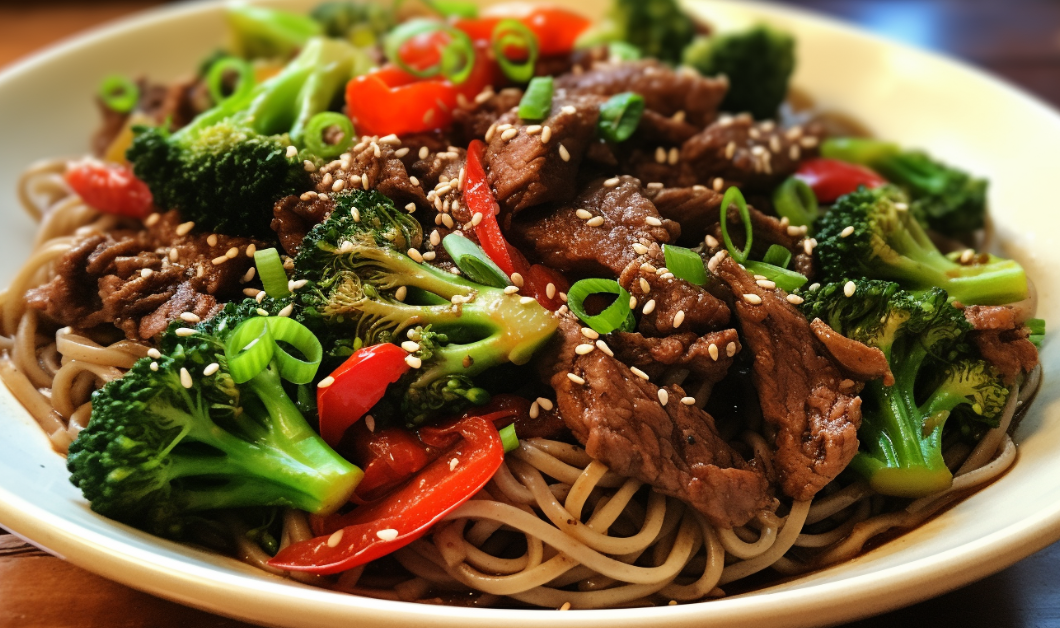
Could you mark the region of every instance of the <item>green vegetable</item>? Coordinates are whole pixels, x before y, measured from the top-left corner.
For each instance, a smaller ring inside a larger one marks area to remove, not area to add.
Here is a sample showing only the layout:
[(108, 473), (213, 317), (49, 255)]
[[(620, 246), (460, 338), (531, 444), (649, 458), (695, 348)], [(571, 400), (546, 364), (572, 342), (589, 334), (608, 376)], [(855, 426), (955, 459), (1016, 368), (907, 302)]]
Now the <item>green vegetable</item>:
[[(729, 254), (737, 263), (743, 263), (747, 261), (751, 252), (753, 232), (749, 210), (741, 191), (736, 187), (730, 187), (725, 193), (721, 204), (720, 217), (720, 225), (724, 243)], [(728, 208), (733, 205), (737, 206), (737, 210), (745, 231), (745, 245), (743, 250), (736, 249), (728, 233)]]
[[(206, 76), (206, 82), (212, 101), (216, 106), (231, 98), (243, 98), (254, 88), (254, 70), (249, 63), (236, 57), (226, 56), (219, 59), (211, 66)], [(225, 95), (225, 89), (226, 73), (235, 72), (237, 76), (237, 81), (232, 93)]]
[(763, 258), (763, 262), (783, 269), (786, 269), (790, 263), (792, 256), (790, 251), (781, 245), (771, 244)]
[[(328, 111), (316, 114), (307, 124), (305, 134), (305, 144), (307, 152), (324, 159), (334, 159), (346, 152), (352, 146), (355, 135), (353, 124), (349, 117), (337, 112)], [(326, 141), (324, 135), (330, 128), (337, 128), (342, 137), (338, 142), (331, 144)]]
[(515, 424), (514, 423), (502, 428), (499, 432), (504, 452), (506, 453), (514, 450), (519, 447), (519, 441), (516, 432)]
[(427, 5), (444, 17), (457, 17), (471, 19), (478, 17), (478, 6), (474, 3), (461, 0), (423, 0)]
[(542, 120), (550, 114), (553, 94), (553, 78), (549, 76), (532, 78), (520, 102), (518, 112), (521, 119), (528, 120)]
[[(320, 365), (323, 353), (320, 341), (301, 323), (286, 317), (268, 317), (260, 316), (245, 320), (238, 325), (224, 345), (233, 379), (237, 383), (243, 383), (254, 377), (271, 363), (275, 364), (281, 378), (296, 384), (306, 384), (312, 381)], [(297, 350), (305, 359), (294, 356), (286, 349), (287, 345)]]
[(774, 209), (779, 216), (787, 218), (792, 226), (811, 226), (820, 214), (816, 196), (811, 188), (801, 179), (792, 176), (785, 180), (774, 192), (773, 201)]
[(392, 420), (416, 425), (446, 414), (458, 413), (469, 405), (485, 403), (490, 395), (474, 385), (473, 379), (488, 368), (505, 363), (525, 364), (558, 326), (554, 316), (535, 302), (525, 303), (517, 296), (414, 261), (404, 252), (422, 245), (422, 231), (418, 222), (379, 193), (356, 190), (337, 194), (335, 212), (309, 232), (295, 261), (295, 278), (307, 280), (307, 285), (295, 293), (295, 315), (328, 344), (327, 338), (357, 339), (365, 345), (413, 339), (421, 349), (413, 354), (423, 362), (390, 387), (386, 397), (372, 413), (378, 423)]
[(795, 39), (789, 34), (765, 25), (758, 25), (745, 31), (725, 32), (707, 37), (698, 37), (684, 52), (683, 61), (707, 76), (725, 75), (729, 80), (730, 85), (722, 105), (723, 110), (737, 112), (749, 112), (757, 119), (774, 118), (787, 93), (789, 80), (795, 68)]
[(588, 47), (619, 42), (629, 45), (638, 50), (641, 56), (655, 58), (673, 64), (680, 62), (683, 50), (693, 39), (697, 27), (691, 17), (682, 10), (676, 0), (614, 0), (607, 16), (579, 38), (578, 47)]
[[(525, 25), (515, 19), (502, 19), (494, 28), (491, 38), (491, 46), (496, 60), (506, 77), (515, 83), (527, 83), (533, 77), (539, 52), (538, 40), (535, 34)], [(513, 48), (520, 51), (525, 51), (525, 58), (520, 62), (508, 58), (507, 54), (509, 50)]]
[(841, 334), (882, 350), (894, 376), (894, 385), (886, 386), (879, 380), (868, 382), (862, 393), (862, 425), (858, 433), (862, 448), (850, 464), (879, 493), (904, 497), (920, 497), (948, 488), (953, 478), (942, 457), (942, 433), (948, 418), (958, 412), (995, 426), (1009, 394), (996, 370), (972, 353), (964, 338), (971, 327), (961, 311), (951, 305), (944, 290), (935, 288), (912, 293), (889, 281), (857, 280), (851, 297), (845, 283), (833, 283), (803, 294), (805, 301), (800, 307), (808, 319), (819, 318)]
[(703, 260), (698, 253), (690, 249), (668, 244), (662, 246), (666, 267), (674, 276), (699, 286), (705, 286), (707, 282), (706, 269)]
[(780, 288), (787, 292), (791, 292), (803, 286), (808, 280), (806, 276), (800, 273), (767, 263), (748, 260), (743, 264), (747, 271), (755, 275), (760, 275), (773, 282)]
[(318, 514), (332, 513), (347, 502), (363, 473), (331, 450), (307, 423), (285, 391), (275, 362), (243, 384), (237, 384), (230, 374), (224, 348), (227, 337), (259, 305), (250, 299), (248, 304), (230, 304), (215, 317), (198, 325), (196, 335), (178, 337), (175, 324), (164, 334), (160, 347), (162, 358), (141, 358), (124, 377), (109, 383), (94, 395), (91, 422), (71, 446), (67, 462), (73, 484), (79, 487), (96, 512), (163, 536), (180, 538), (189, 524), (213, 510), (254, 506), (280, 506), (300, 508)]
[(274, 298), (281, 298), (290, 295), (287, 275), (276, 248), (255, 250), (254, 259), (258, 276), (262, 283), (267, 295)]
[(454, 232), (447, 235), (442, 241), (443, 247), (457, 266), (468, 279), (477, 283), (502, 289), (510, 284), (509, 278), (485, 253), (480, 247), (461, 233)]
[[(630, 306), (631, 295), (614, 280), (597, 278), (581, 279), (573, 285), (568, 292), (568, 308), (589, 327), (601, 334), (607, 334), (616, 330), (623, 331), (632, 331), (637, 324)], [(598, 314), (590, 315), (585, 308), (585, 300), (592, 294), (608, 294), (615, 295), (614, 301)]]
[(138, 105), (140, 97), (140, 90), (138, 85), (128, 77), (121, 75), (109, 75), (101, 82), (97, 94), (107, 108), (118, 113), (129, 113)]
[(823, 281), (836, 282), (864, 277), (898, 282), (904, 289), (917, 290), (938, 287), (963, 304), (1004, 304), (1021, 300), (1027, 296), (1027, 281), (1023, 268), (1014, 261), (992, 257), (988, 262), (963, 265), (949, 259), (936, 248), (920, 225), (906, 208), (909, 200), (900, 189), (888, 185), (869, 190), (864, 188), (839, 198), (833, 208), (816, 222), (817, 255)]
[[(427, 78), (442, 75), (452, 82), (458, 84), (464, 82), (470, 74), (475, 60), (474, 46), (467, 34), (456, 28), (438, 21), (420, 18), (407, 21), (401, 24), (388, 33), (384, 43), (385, 53), (389, 59), (407, 73), (419, 78)], [(403, 45), (411, 39), (423, 36), (435, 32), (442, 32), (449, 36), (449, 41), (441, 51), (438, 63), (427, 68), (420, 69), (407, 64), (400, 54)]]
[(863, 138), (831, 138), (822, 143), (821, 150), (822, 156), (868, 166), (904, 190), (910, 197), (910, 209), (922, 225), (949, 236), (961, 236), (983, 227), (986, 213), (986, 194), (988, 182), (935, 160), (925, 152), (903, 149), (895, 143)]
[(631, 137), (638, 127), (645, 108), (645, 101), (641, 95), (627, 92), (612, 96), (600, 106), (597, 128), (600, 137), (610, 142), (616, 143), (625, 141)]
[(266, 58), (270, 59), (279, 58), (285, 60), (291, 57), (306, 45), (311, 38), (322, 35), (323, 30), (320, 24), (308, 16), (239, 2), (228, 5), (227, 16), (233, 41), (233, 52), (244, 59)]
[(300, 54), (277, 75), (244, 94), (234, 95), (197, 117), (187, 126), (173, 133), (163, 128), (137, 127), (135, 139), (127, 154), (136, 175), (148, 185), (158, 206), (167, 209), (179, 208), (183, 217), (205, 230), (272, 240), (276, 237), (270, 227), (273, 203), (283, 196), (311, 187), (301, 160), (314, 157), (305, 149), (295, 160), (286, 156), (288, 146), (305, 147), (306, 126), (316, 114), (328, 110), (349, 79), (372, 63), (366, 56), (344, 42), (317, 38), (307, 42)]
[(322, 26), (326, 35), (330, 37), (345, 39), (355, 46), (363, 48), (373, 46), (380, 42), (396, 23), (395, 7), (390, 4), (369, 1), (364, 3), (354, 2), (328, 2), (318, 5), (309, 15)]
[(608, 58), (620, 61), (635, 61), (642, 58), (641, 52), (637, 47), (623, 41), (615, 41), (608, 44)]
[(1040, 349), (1046, 333), (1046, 323), (1044, 319), (1034, 318), (1036, 319), (1030, 319), (1025, 323), (1030, 332), (1029, 341), (1033, 343), (1036, 347)]

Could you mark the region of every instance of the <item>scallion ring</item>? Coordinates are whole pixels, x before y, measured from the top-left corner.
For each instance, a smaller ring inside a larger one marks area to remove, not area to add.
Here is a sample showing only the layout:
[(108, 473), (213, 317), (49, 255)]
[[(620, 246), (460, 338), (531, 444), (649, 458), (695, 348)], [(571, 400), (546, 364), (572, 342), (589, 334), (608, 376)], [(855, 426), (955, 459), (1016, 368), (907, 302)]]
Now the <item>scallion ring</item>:
[[(272, 340), (275, 345), (274, 356), (281, 377), (295, 384), (303, 384), (311, 382), (315, 376), (323, 356), (322, 345), (315, 335), (301, 323), (286, 317), (262, 317), (267, 321)], [(288, 352), (281, 342), (291, 346), (301, 352), (305, 359), (300, 359)]]
[[(751, 250), (753, 233), (749, 211), (742, 192), (736, 187), (730, 187), (726, 192), (722, 200), (720, 215), (720, 224), (723, 238), (727, 251), (736, 262), (742, 264), (747, 261)], [(744, 225), (746, 239), (743, 251), (736, 249), (728, 233), (728, 209), (732, 203), (736, 205), (741, 221)]]
[(99, 86), (98, 95), (107, 108), (121, 114), (130, 113), (138, 104), (140, 97), (140, 90), (138, 85), (128, 77), (116, 74), (105, 77)]
[[(352, 144), (355, 132), (353, 124), (349, 117), (340, 113), (328, 111), (316, 114), (308, 122), (305, 132), (305, 140), (306, 149), (314, 155), (326, 159), (334, 159), (346, 152)], [(340, 140), (333, 144), (326, 141), (324, 135), (334, 126), (342, 135)]]
[(643, 96), (628, 92), (613, 96), (601, 105), (597, 127), (600, 137), (609, 142), (616, 143), (629, 139), (638, 127), (645, 108), (645, 102)]
[[(429, 78), (442, 74), (450, 81), (457, 84), (464, 82), (471, 73), (475, 60), (474, 46), (469, 36), (461, 30), (441, 22), (421, 18), (407, 21), (390, 31), (384, 42), (384, 50), (387, 57), (404, 71), (418, 78)], [(401, 57), (401, 49), (410, 39), (432, 34), (437, 32), (442, 32), (449, 36), (449, 42), (441, 49), (439, 62), (426, 68), (413, 68)]]
[[(629, 304), (630, 294), (615, 281), (609, 279), (591, 278), (580, 280), (573, 285), (568, 292), (568, 306), (571, 311), (588, 326), (600, 334), (606, 334), (616, 330), (627, 331), (632, 331), (636, 322)], [(591, 294), (613, 294), (616, 298), (612, 303), (597, 315), (591, 315), (585, 310), (584, 302)]]
[(635, 61), (641, 59), (642, 55), (640, 49), (633, 45), (623, 41), (611, 42), (608, 46), (608, 54), (609, 60), (616, 61)]
[[(206, 77), (207, 88), (215, 106), (230, 99), (246, 96), (254, 87), (255, 81), (253, 67), (247, 62), (236, 57), (224, 57), (212, 64)], [(226, 77), (229, 72), (234, 72), (237, 76), (235, 85), (231, 93), (226, 95)]]
[(551, 76), (532, 78), (519, 104), (518, 114), (521, 119), (528, 120), (542, 120), (548, 116), (551, 110), (554, 88), (554, 82)]
[(766, 277), (766, 279), (774, 282), (778, 288), (791, 292), (801, 287), (808, 281), (807, 277), (797, 272), (763, 262), (751, 261), (745, 261), (743, 264), (747, 271), (753, 275), (760, 275)]
[(287, 275), (279, 256), (278, 251), (274, 248), (255, 250), (254, 259), (257, 273), (268, 296), (274, 298), (282, 298), (290, 295)]
[(519, 442), (514, 423), (513, 423), (499, 430), (503, 451), (507, 453), (516, 449), (519, 447)]
[[(498, 22), (493, 30), (491, 39), (493, 52), (497, 61), (507, 78), (517, 83), (527, 83), (533, 78), (539, 51), (537, 36), (525, 25), (515, 19), (503, 19)], [(515, 48), (519, 50), (525, 50), (525, 60), (521, 62), (510, 59), (507, 55), (508, 48)]]
[(812, 189), (803, 181), (795, 177), (789, 177), (776, 190), (773, 197), (774, 208), (779, 216), (788, 218), (791, 225), (798, 226), (811, 226), (819, 214), (818, 202)]
[(786, 269), (790, 263), (792, 256), (791, 252), (786, 248), (777, 244), (771, 244), (763, 258), (763, 262), (782, 268)]
[(452, 28), (448, 31), (452, 38), (450, 42), (441, 52), (441, 71), (443, 76), (453, 84), (462, 84), (467, 80), (473, 70), (476, 59), (474, 44), (468, 35), (459, 29)]
[(485, 253), (479, 246), (466, 237), (455, 232), (446, 236), (442, 241), (442, 245), (457, 266), (469, 280), (484, 285), (499, 288), (503, 288), (510, 285), (508, 277)]
[(478, 17), (478, 8), (475, 3), (462, 0), (425, 0), (425, 4), (444, 17), (450, 17), (454, 16), (460, 18), (473, 19)]
[(700, 255), (690, 249), (669, 244), (664, 244), (662, 248), (664, 255), (666, 267), (674, 276), (699, 286), (705, 286), (707, 282), (706, 268)]
[(224, 349), (230, 374), (236, 383), (245, 383), (269, 366), (275, 352), (275, 344), (272, 339), (266, 317), (254, 317), (246, 320), (238, 325), (226, 340)]

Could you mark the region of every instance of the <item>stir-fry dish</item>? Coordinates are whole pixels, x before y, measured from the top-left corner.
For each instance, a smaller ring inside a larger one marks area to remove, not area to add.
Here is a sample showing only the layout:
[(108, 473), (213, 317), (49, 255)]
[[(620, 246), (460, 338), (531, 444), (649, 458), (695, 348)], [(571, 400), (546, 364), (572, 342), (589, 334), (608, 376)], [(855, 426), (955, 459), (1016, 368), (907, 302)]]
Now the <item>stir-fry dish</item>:
[(107, 76), (97, 94), (104, 118), (91, 157), (37, 163), (22, 177), (20, 198), (40, 225), (34, 251), (3, 299), (1, 377), (67, 458), (71, 480), (96, 513), (150, 533), (234, 556), (273, 573), (338, 591), (398, 600), (483, 606), (586, 608), (687, 603), (738, 593), (857, 556), (876, 535), (909, 529), (1002, 474), (1017, 456), (1009, 434), (1038, 386), (1044, 321), (1035, 318), (1034, 288), (1017, 262), (988, 253), (987, 182), (914, 148), (868, 137), (815, 110), (787, 104), (797, 42), (773, 25), (719, 33), (668, 0), (617, 0), (602, 22), (548, 4), (500, 5), (486, 10), (455, 0), (422, 3), (327, 3), (305, 16), (242, 4), (225, 9), (233, 40), (181, 80), (161, 85), (149, 77)]

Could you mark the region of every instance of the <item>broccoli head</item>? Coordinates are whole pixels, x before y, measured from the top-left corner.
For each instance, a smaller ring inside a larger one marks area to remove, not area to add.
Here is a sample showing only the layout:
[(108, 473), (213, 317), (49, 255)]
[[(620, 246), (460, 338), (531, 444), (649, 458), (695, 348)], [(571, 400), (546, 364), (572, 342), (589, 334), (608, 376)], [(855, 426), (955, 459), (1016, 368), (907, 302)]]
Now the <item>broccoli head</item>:
[(821, 150), (823, 156), (868, 166), (902, 188), (910, 197), (910, 211), (924, 226), (951, 237), (962, 236), (983, 227), (986, 214), (986, 195), (988, 182), (984, 179), (972, 177), (968, 173), (939, 162), (923, 151), (905, 150), (893, 143), (863, 138), (833, 138), (823, 142)]
[(226, 338), (256, 305), (252, 299), (248, 305), (229, 304), (219, 315), (197, 326), (191, 336), (178, 335), (174, 324), (161, 340), (162, 357), (140, 359), (124, 377), (109, 383), (94, 394), (90, 424), (70, 446), (68, 462), (72, 483), (80, 488), (95, 512), (163, 536), (180, 538), (187, 524), (207, 511), (248, 506), (287, 506), (322, 514), (333, 512), (348, 500), (363, 473), (338, 455), (312, 430), (285, 392), (275, 362), (244, 384), (236, 384), (229, 372), (224, 347)]
[(342, 38), (359, 47), (364, 47), (378, 44), (396, 24), (396, 16), (393, 7), (376, 2), (364, 2), (364, 3), (336, 1), (337, 2), (326, 2), (313, 9), (310, 16), (319, 23), (329, 37)]
[(861, 189), (838, 199), (830, 211), (816, 221), (815, 229), (818, 245), (816, 249), (824, 281), (835, 282), (864, 277), (898, 282), (904, 289), (921, 290), (936, 286), (946, 291), (948, 295), (964, 304), (1003, 304), (1018, 301), (1026, 297), (1028, 288), (1024, 269), (1015, 261), (992, 257), (984, 263), (977, 258), (967, 265), (948, 258), (938, 250), (910, 211), (908, 197), (898, 188), (887, 185), (872, 189)]
[(317, 38), (310, 40), (300, 54), (276, 76), (245, 92), (238, 92), (196, 118), (187, 126), (173, 133), (163, 128), (140, 127), (127, 155), (136, 175), (148, 185), (159, 207), (180, 210), (183, 217), (206, 229), (232, 234), (271, 239), (272, 206), (276, 200), (311, 185), (301, 161), (312, 156), (303, 149), (297, 158), (287, 158), (287, 146), (304, 147), (306, 125), (315, 114), (328, 111), (364, 56), (345, 42)]
[(852, 295), (846, 283), (831, 283), (803, 294), (802, 312), (810, 319), (820, 318), (841, 334), (882, 350), (894, 376), (894, 385), (886, 386), (879, 380), (868, 382), (862, 393), (862, 425), (858, 432), (861, 448), (850, 467), (863, 475), (874, 489), (883, 494), (905, 497), (920, 497), (948, 488), (953, 478), (942, 457), (942, 432), (948, 418), (957, 410), (968, 411), (985, 421), (996, 420), (1009, 394), (997, 371), (973, 355), (964, 338), (971, 327), (960, 310), (951, 305), (945, 292), (937, 288), (916, 292), (905, 291), (896, 283), (874, 280), (855, 280)]
[(681, 9), (676, 0), (614, 0), (610, 11), (605, 18), (579, 38), (578, 46), (582, 47), (619, 42), (630, 44), (639, 50), (642, 56), (656, 58), (672, 64), (680, 62), (684, 48), (692, 41), (696, 31), (696, 26), (692, 18)]
[(789, 80), (795, 68), (795, 39), (789, 34), (764, 25), (757, 25), (745, 31), (727, 32), (697, 38), (684, 52), (683, 62), (707, 76), (724, 75), (729, 79), (730, 87), (721, 106), (725, 111), (750, 112), (756, 119), (773, 118), (787, 95)]

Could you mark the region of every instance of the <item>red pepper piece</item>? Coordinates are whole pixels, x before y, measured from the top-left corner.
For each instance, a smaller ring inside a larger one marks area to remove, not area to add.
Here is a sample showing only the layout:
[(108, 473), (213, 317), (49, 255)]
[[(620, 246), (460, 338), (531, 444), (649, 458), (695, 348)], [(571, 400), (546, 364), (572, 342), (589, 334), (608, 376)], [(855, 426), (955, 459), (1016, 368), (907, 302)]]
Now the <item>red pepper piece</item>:
[(819, 202), (830, 203), (842, 196), (855, 191), (862, 185), (871, 188), (879, 187), (887, 182), (884, 178), (866, 167), (837, 160), (824, 158), (816, 158), (802, 162), (795, 176), (805, 182), (813, 191)]
[(347, 429), (367, 413), (383, 396), (388, 386), (399, 379), (410, 368), (406, 362), (407, 352), (395, 345), (387, 343), (363, 348), (358, 350), (329, 376), (335, 381), (327, 387), (317, 387), (317, 404), (321, 436), (331, 447), (336, 447)]
[(540, 55), (547, 56), (569, 53), (573, 48), (578, 37), (587, 30), (591, 24), (590, 20), (574, 12), (555, 6), (516, 2), (491, 6), (476, 19), (457, 19), (453, 25), (465, 32), (475, 41), (489, 41), (497, 23), (503, 19), (515, 19), (529, 28), (537, 36)]
[(493, 424), (481, 417), (467, 417), (436, 428), (422, 428), (419, 433), (426, 444), (446, 441), (453, 433), (463, 437), (455, 446), (426, 467), (411, 481), (384, 499), (334, 518), (333, 522), (340, 527), (330, 534), (293, 544), (282, 550), (268, 564), (279, 569), (324, 574), (334, 574), (369, 562), (403, 547), (427, 533), (434, 524), (478, 492), (493, 476), (503, 461), (503, 449), (498, 431)]
[(105, 163), (92, 159), (87, 159), (69, 164), (65, 176), (66, 182), (88, 205), (102, 212), (133, 218), (143, 219), (153, 212), (153, 197), (147, 185), (136, 177), (129, 166)]
[(370, 501), (384, 495), (427, 465), (437, 455), (431, 455), (427, 448), (413, 433), (401, 428), (389, 428), (372, 433), (361, 422), (354, 427), (351, 436), (355, 453), (354, 460), (364, 471), (364, 476), (356, 491), (358, 498)]

